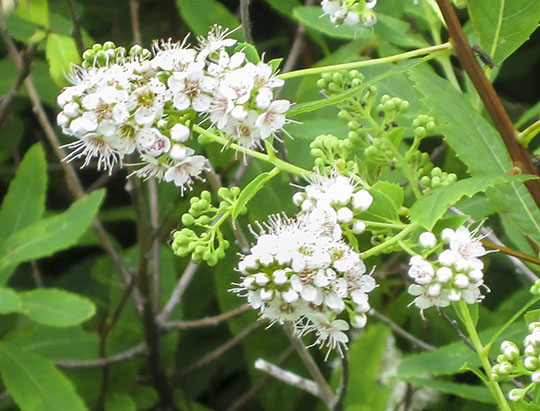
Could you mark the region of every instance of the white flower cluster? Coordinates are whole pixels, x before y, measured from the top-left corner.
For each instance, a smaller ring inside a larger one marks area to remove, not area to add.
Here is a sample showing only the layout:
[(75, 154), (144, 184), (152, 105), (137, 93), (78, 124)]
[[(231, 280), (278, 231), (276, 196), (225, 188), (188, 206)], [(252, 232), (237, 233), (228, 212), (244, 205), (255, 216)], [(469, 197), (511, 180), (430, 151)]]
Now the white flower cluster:
[(262, 316), (274, 322), (294, 324), (295, 332), (301, 336), (312, 331), (317, 337), (316, 343), (340, 351), (345, 348), (349, 337), (343, 332), (349, 330), (349, 323), (337, 317), (347, 311), (351, 325), (361, 329), (367, 322), (366, 312), (370, 309), (368, 295), (376, 286), (374, 278), (366, 273), (366, 268), (360, 257), (343, 239), (343, 231), (340, 225), (342, 210), (348, 205), (357, 211), (367, 209), (373, 200), (365, 190), (357, 190), (348, 178), (334, 174), (329, 177), (320, 177), (307, 187), (302, 202), (303, 208), (295, 220), (277, 215), (271, 216), (268, 224), (259, 226), (261, 233), (257, 235), (257, 242), (238, 264), (238, 270), (243, 278), (233, 291), (246, 298), (253, 308), (260, 310)]
[(336, 0), (322, 0), (321, 5), (325, 15), (329, 15), (331, 22), (337, 26), (343, 24), (353, 26), (363, 26), (367, 27), (372, 26), (378, 21), (375, 14), (372, 10), (375, 6), (378, 0), (362, 0), (358, 1)]
[(528, 324), (529, 333), (524, 339), (524, 344), (523, 355), (517, 345), (511, 341), (503, 341), (501, 344), (501, 354), (497, 356), (497, 361), (492, 368), (492, 374), (495, 379), (505, 381), (525, 375), (529, 376), (531, 381), (530, 385), (521, 389), (514, 389), (509, 392), (508, 398), (513, 401), (518, 401), (524, 398), (527, 393), (532, 390), (540, 383), (540, 322), (533, 322)]
[(67, 145), (72, 151), (65, 160), (83, 158), (85, 167), (95, 156), (99, 168), (110, 171), (128, 155), (135, 152), (139, 154), (142, 166), (134, 173), (143, 178), (153, 177), (173, 182), (184, 190), (206, 168), (206, 159), (185, 144), (191, 135), (186, 119), (192, 123), (207, 119), (220, 130), (230, 135), (232, 140), (245, 147), (253, 147), (282, 128), (286, 122), (285, 113), (291, 104), (286, 100), (273, 100), (273, 90), (284, 83), (276, 77), (272, 66), (263, 62), (251, 63), (242, 50), (231, 54), (228, 49), (236, 44), (236, 40), (226, 38), (228, 32), (215, 25), (207, 38), (199, 38), (198, 48), (189, 47), (182, 43), (161, 42), (154, 45), (154, 58), (147, 50), (123, 59), (118, 59), (113, 45), (100, 50), (106, 61), (95, 58), (94, 64), (87, 69), (76, 67), (70, 77), (73, 85), (64, 89), (57, 100), (62, 110), (56, 119), (65, 134), (76, 137), (77, 141)]
[(316, 209), (325, 211), (331, 218), (333, 224), (338, 223), (344, 225), (349, 226), (354, 233), (359, 234), (366, 230), (366, 224), (359, 219), (357, 215), (369, 209), (374, 199), (367, 190), (361, 188), (351, 179), (339, 174), (335, 170), (328, 176), (324, 176), (318, 175), (314, 177), (309, 185), (304, 188), (304, 192), (297, 192), (293, 197), (293, 202), (298, 206), (300, 206), (303, 212), (310, 212)]
[[(410, 285), (408, 291), (411, 295), (416, 296), (413, 302), (421, 311), (432, 306), (445, 307), (451, 303), (463, 300), (470, 305), (481, 301), (484, 297), (481, 293), (479, 288), (483, 284), (483, 263), (478, 257), (485, 255), (486, 251), (483, 247), (479, 238), (475, 236), (478, 230), (471, 231), (466, 227), (462, 226), (455, 230), (447, 228), (443, 230), (441, 236), (443, 241), (447, 246), (438, 256), (437, 260), (430, 260), (419, 255), (410, 258), (408, 274), (416, 283)], [(431, 249), (436, 246), (436, 238), (431, 232), (426, 232), (420, 235), (419, 241), (424, 248)]]

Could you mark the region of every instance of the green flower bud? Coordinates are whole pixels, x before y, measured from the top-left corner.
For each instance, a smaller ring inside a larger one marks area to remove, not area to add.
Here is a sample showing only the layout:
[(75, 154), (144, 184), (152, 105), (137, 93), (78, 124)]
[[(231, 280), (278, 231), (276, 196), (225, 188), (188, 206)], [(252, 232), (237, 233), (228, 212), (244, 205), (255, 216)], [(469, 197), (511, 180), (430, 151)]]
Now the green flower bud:
[(188, 226), (194, 224), (195, 220), (191, 214), (187, 213), (183, 215), (182, 214), (181, 220), (183, 225)]

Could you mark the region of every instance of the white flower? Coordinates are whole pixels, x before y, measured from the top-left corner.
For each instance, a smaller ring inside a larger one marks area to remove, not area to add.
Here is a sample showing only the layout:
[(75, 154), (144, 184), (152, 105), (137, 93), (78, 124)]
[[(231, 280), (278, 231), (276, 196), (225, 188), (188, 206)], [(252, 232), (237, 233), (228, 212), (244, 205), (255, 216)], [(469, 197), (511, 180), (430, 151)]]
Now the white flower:
[(412, 256), (409, 262), (410, 267), (408, 273), (409, 276), (413, 279), (419, 284), (426, 284), (430, 283), (433, 279), (434, 274), (434, 270), (433, 266), (429, 262), (422, 259), (421, 256)]
[(181, 188), (182, 193), (186, 188), (190, 188), (193, 182), (193, 178), (197, 177), (206, 167), (206, 157), (199, 155), (195, 155), (193, 156), (188, 154), (184, 159), (172, 165), (164, 174), (164, 180), (168, 182), (170, 181), (174, 181), (175, 185)]
[(264, 139), (268, 138), (271, 135), (282, 128), (286, 122), (286, 118), (284, 114), (287, 112), (290, 106), (290, 102), (286, 100), (276, 100), (271, 103), (266, 112), (260, 115), (257, 119), (255, 124), (260, 130), (261, 137)]
[(353, 194), (352, 197), (352, 203), (354, 208), (357, 209), (362, 212), (368, 210), (371, 205), (373, 201), (373, 197), (371, 195), (367, 190), (359, 190), (359, 191)]
[(174, 141), (179, 142), (184, 142), (188, 140), (190, 133), (190, 129), (186, 126), (182, 124), (176, 124), (171, 128), (170, 133), (171, 137)]
[(140, 130), (136, 137), (136, 141), (141, 150), (147, 154), (153, 157), (157, 157), (164, 153), (168, 152), (171, 146), (170, 140), (159, 132), (156, 128), (144, 128)]

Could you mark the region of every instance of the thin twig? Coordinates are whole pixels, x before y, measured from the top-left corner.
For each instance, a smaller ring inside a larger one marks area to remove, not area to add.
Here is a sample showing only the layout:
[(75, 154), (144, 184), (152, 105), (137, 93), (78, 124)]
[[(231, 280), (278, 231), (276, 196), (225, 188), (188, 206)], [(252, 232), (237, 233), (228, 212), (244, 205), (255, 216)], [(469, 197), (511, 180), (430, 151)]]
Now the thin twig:
[(418, 347), (424, 350), (434, 350), (436, 347), (425, 342), (419, 339), (408, 332), (395, 323), (389, 318), (385, 316), (377, 311), (371, 307), (369, 314), (388, 326), (392, 330)]
[[(492, 85), (477, 61), (452, 5), (449, 0), (436, 0), (447, 25), (450, 37), (455, 49), (457, 57), (467, 73), (483, 102), (496, 128), (500, 134), (515, 166), (519, 168), (526, 174), (539, 175), (526, 149), (520, 145), (517, 139), (518, 132), (515, 128)], [(525, 184), (536, 203), (540, 208), (540, 179), (528, 180)]]
[(84, 51), (84, 46), (82, 38), (81, 30), (80, 19), (76, 12), (73, 0), (68, 0), (72, 25), (71, 33), (75, 41), (79, 54), (82, 55)]
[(292, 372), (283, 369), (278, 366), (266, 361), (263, 359), (257, 359), (254, 364), (255, 368), (262, 371), (287, 384), (309, 393), (319, 398), (319, 386), (313, 381), (300, 376)]
[[(291, 49), (283, 66), (283, 69), (281, 70), (283, 73), (291, 71), (295, 66), (298, 59), (303, 49), (306, 30), (306, 25), (302, 23), (297, 28)], [(314, 0), (307, 0), (304, 6), (311, 6), (314, 2)], [(283, 89), (280, 89), (276, 94), (280, 95)]]
[(142, 354), (146, 352), (146, 344), (143, 342), (125, 351), (108, 357), (96, 359), (88, 360), (60, 360), (54, 361), (55, 365), (60, 367), (67, 368), (85, 368), (102, 367), (134, 358), (137, 355)]
[(244, 33), (244, 37), (247, 43), (254, 44), (253, 39), (251, 31), (251, 24), (250, 19), (249, 6), (250, 0), (240, 0), (240, 16), (242, 24), (242, 28)]
[[(101, 359), (107, 358), (106, 347), (107, 337), (114, 327), (119, 317), (122, 312), (133, 289), (134, 281), (132, 280), (125, 289), (116, 309), (108, 322), (106, 317), (100, 333), (99, 352)], [(102, 379), (100, 387), (100, 394), (98, 400), (98, 409), (103, 409), (107, 392), (109, 379), (109, 370), (107, 364), (105, 363), (102, 370)]]
[(349, 380), (349, 363), (347, 354), (347, 350), (343, 350), (341, 360), (342, 369), (341, 372), (341, 381), (333, 411), (343, 411), (345, 406), (345, 400), (347, 392)]
[(488, 241), (482, 240), (481, 242), (484, 247), (492, 250), (496, 250), (506, 255), (510, 256), (515, 257), (521, 260), (527, 261), (536, 265), (540, 265), (540, 259), (525, 253), (510, 248), (505, 246), (492, 243)]
[(24, 81), (30, 73), (31, 66), (33, 57), (35, 50), (35, 44), (31, 43), (27, 48), (22, 54), (21, 63), (22, 61), (22, 67), (19, 68), (19, 73), (15, 82), (10, 89), (7, 94), (2, 97), (0, 104), (0, 125), (3, 123), (7, 110), (13, 99), (17, 94)]
[(172, 379), (173, 383), (177, 383), (199, 369), (207, 365), (221, 357), (224, 353), (240, 343), (245, 338), (254, 331), (267, 323), (263, 321), (257, 321), (247, 327), (227, 342), (204, 356), (194, 363), (178, 371), (178, 372)]
[(221, 314), (216, 316), (203, 318), (198, 320), (188, 321), (160, 321), (159, 324), (162, 328), (169, 329), (182, 329), (180, 330), (188, 329), (206, 327), (215, 326), (219, 324), (243, 313), (250, 310), (251, 306), (248, 304), (244, 304), (230, 311)]
[(138, 16), (138, 11), (139, 5), (138, 0), (130, 0), (129, 4), (130, 8), (130, 14), (134, 39), (135, 44), (142, 44), (142, 38), (140, 30), (140, 24)]
[[(254, 400), (257, 394), (271, 381), (271, 377), (269, 375), (265, 375), (253, 385), (243, 394), (234, 401), (225, 411), (237, 411), (244, 408), (247, 404)], [(283, 365), (290, 357), (295, 351), (294, 347), (291, 345), (285, 350), (281, 353), (276, 362), (276, 365), (279, 366)]]
[(151, 261), (152, 271), (152, 289), (153, 293), (152, 296), (154, 313), (158, 314), (160, 308), (161, 294), (160, 265), (160, 243), (159, 236), (157, 234), (159, 230), (159, 216), (158, 201), (157, 184), (155, 178), (151, 178), (148, 182), (150, 214), (150, 222), (153, 235), (152, 236), (152, 243), (151, 247), (152, 257)]
[(40, 271), (37, 262), (34, 260), (31, 261), (32, 273), (32, 277), (37, 288), (41, 288), (43, 287), (43, 283)]
[(451, 326), (456, 332), (460, 339), (470, 348), (475, 352), (476, 352), (476, 350), (474, 346), (468, 337), (462, 332), (457, 323), (457, 321), (449, 317), (443, 309), (437, 307), (439, 313)]
[(158, 317), (158, 322), (166, 322), (170, 317), (175, 307), (180, 303), (184, 293), (186, 289), (190, 283), (199, 267), (196, 263), (190, 261), (176, 285), (174, 290), (164, 308)]
[(330, 409), (335, 402), (336, 397), (324, 377), (315, 361), (301, 340), (294, 333), (290, 326), (283, 326), (283, 328), (309, 372), (319, 387), (319, 396)]

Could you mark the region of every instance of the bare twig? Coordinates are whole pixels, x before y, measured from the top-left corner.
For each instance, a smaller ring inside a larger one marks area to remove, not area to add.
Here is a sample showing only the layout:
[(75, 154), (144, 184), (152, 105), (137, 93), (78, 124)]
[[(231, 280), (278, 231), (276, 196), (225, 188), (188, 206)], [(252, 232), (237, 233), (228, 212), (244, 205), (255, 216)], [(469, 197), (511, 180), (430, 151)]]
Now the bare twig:
[(130, 6), (130, 14), (134, 39), (135, 44), (142, 44), (142, 38), (140, 30), (140, 24), (138, 16), (138, 11), (139, 5), (138, 0), (130, 0), (129, 4)]
[(113, 355), (108, 357), (90, 360), (59, 360), (54, 362), (56, 366), (67, 368), (84, 368), (101, 367), (131, 359), (137, 355), (142, 354), (146, 352), (146, 345), (144, 342), (135, 346), (124, 352)]
[(158, 322), (166, 322), (169, 318), (177, 304), (179, 304), (186, 289), (193, 278), (199, 266), (191, 261), (190, 261), (179, 280), (168, 301), (163, 310), (158, 317)]
[[(282, 72), (288, 72), (292, 70), (295, 66), (298, 59), (303, 49), (305, 36), (306, 28), (305, 24), (300, 24), (297, 29), (290, 52), (283, 66)], [(307, 0), (304, 6), (311, 6), (314, 2), (314, 0)], [(280, 95), (282, 90), (281, 88), (277, 93)]]
[(152, 255), (151, 263), (152, 267), (152, 287), (153, 293), (152, 297), (153, 301), (153, 309), (155, 313), (158, 313), (160, 308), (161, 294), (160, 267), (160, 242), (159, 237), (157, 234), (159, 230), (159, 214), (158, 203), (157, 184), (155, 178), (151, 178), (148, 182), (150, 214), (150, 221), (152, 232), (152, 243), (151, 247)]
[(457, 321), (449, 317), (444, 310), (438, 307), (437, 308), (439, 313), (451, 326), (456, 332), (460, 339), (470, 348), (475, 352), (476, 352), (476, 350), (474, 346), (468, 337), (462, 332), (457, 323)]
[(283, 369), (262, 359), (256, 360), (254, 365), (256, 369), (260, 370), (287, 384), (309, 393), (319, 398), (319, 387), (314, 381), (307, 379), (289, 371)]
[(377, 311), (375, 309), (371, 308), (369, 312), (369, 315), (373, 316), (386, 325), (396, 333), (403, 337), (418, 347), (424, 350), (433, 350), (437, 348), (419, 339), (408, 332), (399, 326), (390, 319)]
[(232, 310), (213, 317), (207, 317), (199, 320), (187, 321), (160, 321), (159, 324), (162, 327), (168, 329), (188, 329), (215, 326), (219, 324), (243, 313), (250, 310), (251, 306), (248, 304), (244, 304)]
[(330, 409), (336, 401), (336, 397), (325, 379), (318, 366), (301, 340), (294, 333), (290, 326), (282, 326), (306, 367), (318, 386), (319, 397), (323, 400)]
[[(516, 137), (518, 133), (509, 117), (491, 83), (478, 63), (457, 16), (449, 0), (436, 0), (446, 22), (451, 40), (454, 45), (457, 57), (474, 85), (486, 108), (494, 124), (501, 136), (509, 153), (511, 156), (515, 166), (521, 169), (523, 173), (537, 175), (539, 175), (526, 149), (520, 145)], [(540, 208), (540, 180), (535, 179), (524, 182), (536, 203)]]
[[(247, 404), (251, 402), (255, 397), (266, 385), (271, 379), (270, 375), (266, 375), (258, 381), (253, 385), (243, 394), (234, 401), (234, 403), (229, 406), (225, 411), (237, 411), (244, 408)], [(295, 351), (294, 347), (292, 345), (281, 353), (276, 362), (276, 365), (280, 366), (286, 362)]]
[(34, 260), (31, 261), (32, 273), (32, 277), (37, 288), (41, 288), (43, 287), (43, 283), (40, 271), (37, 262)]
[(251, 333), (267, 323), (261, 321), (257, 321), (247, 327), (227, 342), (206, 355), (194, 363), (180, 370), (173, 378), (173, 383), (180, 381), (199, 369), (207, 365), (221, 357), (224, 353), (238, 344)]
[(31, 43), (27, 48), (22, 54), (21, 63), (22, 61), (22, 67), (19, 68), (19, 74), (15, 82), (10, 89), (7, 94), (3, 96), (0, 102), (0, 126), (3, 122), (8, 108), (13, 99), (17, 94), (24, 81), (30, 73), (30, 70), (35, 49), (35, 44)]
[(71, 33), (75, 41), (79, 54), (82, 55), (84, 51), (84, 46), (82, 38), (80, 21), (79, 17), (76, 12), (73, 0), (68, 0), (72, 25)]
[(343, 411), (345, 404), (345, 400), (347, 392), (349, 379), (349, 363), (346, 350), (343, 350), (342, 354), (341, 363), (342, 367), (341, 374), (341, 381), (340, 385), (336, 399), (336, 402), (333, 408), (333, 411)]
[(244, 37), (247, 43), (254, 44), (253, 39), (251, 31), (251, 26), (249, 10), (249, 6), (250, 0), (240, 0), (240, 16), (242, 24), (242, 28), (244, 33)]

